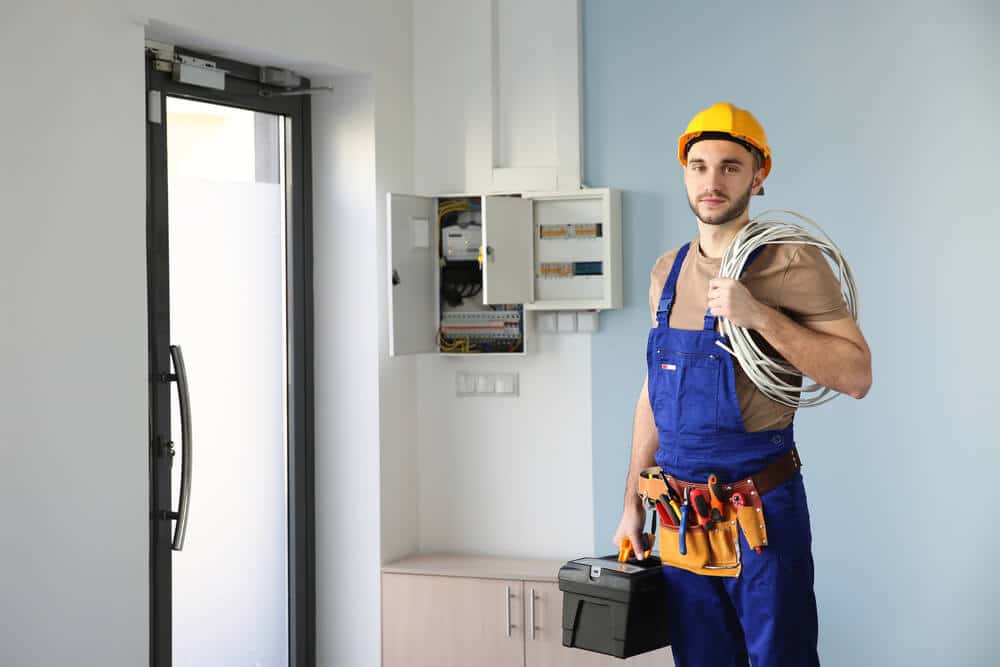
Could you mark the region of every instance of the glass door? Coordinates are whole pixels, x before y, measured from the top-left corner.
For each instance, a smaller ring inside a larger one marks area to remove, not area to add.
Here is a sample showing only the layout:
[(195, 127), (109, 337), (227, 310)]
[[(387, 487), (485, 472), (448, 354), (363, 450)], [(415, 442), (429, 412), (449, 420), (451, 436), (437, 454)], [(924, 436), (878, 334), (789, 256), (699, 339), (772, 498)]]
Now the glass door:
[[(192, 406), (198, 406), (191, 423), (194, 446), (189, 515), (184, 550), (173, 559), (173, 665), (196, 667), (232, 665), (288, 667), (287, 397), (284, 178), (281, 116), (168, 96), (166, 103), (168, 178), (170, 306), (170, 339), (183, 348)], [(180, 410), (174, 409), (172, 431), (181, 431)], [(174, 476), (172, 497), (180, 497), (180, 477)]]
[(233, 91), (205, 92), (159, 77), (153, 68), (149, 73), (161, 112), (150, 130), (149, 272), (151, 395), (151, 664), (160, 667), (300, 667), (314, 664), (312, 558), (311, 406), (308, 234), (305, 201), (304, 100), (269, 99)]

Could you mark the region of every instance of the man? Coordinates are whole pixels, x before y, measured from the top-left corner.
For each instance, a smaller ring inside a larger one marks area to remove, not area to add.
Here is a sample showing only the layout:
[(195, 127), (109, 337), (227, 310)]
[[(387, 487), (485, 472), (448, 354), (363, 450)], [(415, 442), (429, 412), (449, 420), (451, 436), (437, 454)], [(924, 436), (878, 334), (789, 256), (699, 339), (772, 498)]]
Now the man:
[[(640, 471), (658, 464), (681, 502), (713, 473), (719, 478), (727, 521), (715, 524), (728, 529), (733, 489), (743, 490), (739, 500), (761, 510), (763, 541), (756, 535), (757, 550), (746, 540), (749, 523), (741, 513), (731, 529), (740, 545), (728, 544), (731, 569), (691, 566), (678, 529), (660, 531), (666, 581), (673, 653), (677, 667), (709, 666), (800, 667), (819, 664), (809, 516), (792, 430), (794, 409), (768, 399), (753, 385), (728, 353), (714, 345), (725, 338), (718, 333), (717, 317), (751, 330), (772, 354), (778, 354), (819, 384), (860, 400), (871, 386), (871, 358), (865, 339), (847, 310), (835, 276), (818, 250), (804, 245), (766, 245), (751, 261), (740, 280), (718, 278), (721, 258), (732, 239), (749, 221), (748, 205), (751, 195), (760, 194), (771, 167), (771, 152), (762, 126), (750, 112), (722, 102), (697, 114), (679, 140), (678, 152), (690, 207), (697, 220), (698, 236), (691, 243), (660, 256), (652, 272), (650, 303), (653, 320), (647, 352), (648, 370), (635, 410), (631, 460), (626, 484), (625, 507), (614, 541), (643, 545), (644, 506), (637, 492)], [(693, 509), (686, 547), (700, 550), (695, 537), (713, 549)]]

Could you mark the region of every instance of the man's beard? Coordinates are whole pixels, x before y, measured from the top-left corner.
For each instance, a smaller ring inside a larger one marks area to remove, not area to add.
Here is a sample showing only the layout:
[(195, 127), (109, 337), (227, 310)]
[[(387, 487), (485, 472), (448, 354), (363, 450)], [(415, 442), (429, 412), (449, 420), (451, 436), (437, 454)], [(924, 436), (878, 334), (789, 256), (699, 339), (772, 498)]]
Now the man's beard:
[(696, 203), (689, 199), (689, 206), (697, 218), (702, 222), (709, 225), (723, 225), (741, 216), (747, 209), (752, 195), (753, 185), (751, 184), (746, 193), (724, 211), (720, 213), (713, 219), (706, 219), (699, 214)]

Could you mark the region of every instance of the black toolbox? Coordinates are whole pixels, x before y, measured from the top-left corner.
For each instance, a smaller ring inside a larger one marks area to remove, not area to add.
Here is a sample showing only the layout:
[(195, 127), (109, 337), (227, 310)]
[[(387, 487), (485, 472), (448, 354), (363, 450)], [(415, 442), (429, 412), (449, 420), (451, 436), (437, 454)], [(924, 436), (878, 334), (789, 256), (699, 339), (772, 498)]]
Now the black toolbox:
[(661, 562), (656, 556), (640, 562), (619, 563), (615, 556), (574, 559), (563, 565), (559, 572), (559, 588), (563, 593), (563, 645), (625, 658), (669, 645), (665, 584), (661, 571)]

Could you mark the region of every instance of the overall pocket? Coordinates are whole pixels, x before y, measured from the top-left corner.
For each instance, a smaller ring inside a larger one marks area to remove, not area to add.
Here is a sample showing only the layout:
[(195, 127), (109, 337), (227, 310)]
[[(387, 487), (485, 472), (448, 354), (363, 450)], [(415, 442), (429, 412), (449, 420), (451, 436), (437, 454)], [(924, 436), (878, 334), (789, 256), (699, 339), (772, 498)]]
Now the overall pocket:
[(698, 525), (688, 526), (686, 533), (686, 554), (682, 555), (679, 549), (679, 529), (675, 526), (660, 526), (658, 530), (660, 557), (663, 564), (680, 568), (701, 575), (725, 577), (736, 577), (740, 575), (742, 564), (739, 543), (739, 530), (732, 512), (727, 512), (725, 520), (717, 523), (709, 530)]
[(657, 390), (654, 405), (654, 413), (666, 415), (671, 423), (666, 427), (680, 435), (710, 435), (718, 432), (718, 406), (722, 364), (720, 355), (661, 350), (655, 352), (655, 364), (652, 370), (656, 372)]

